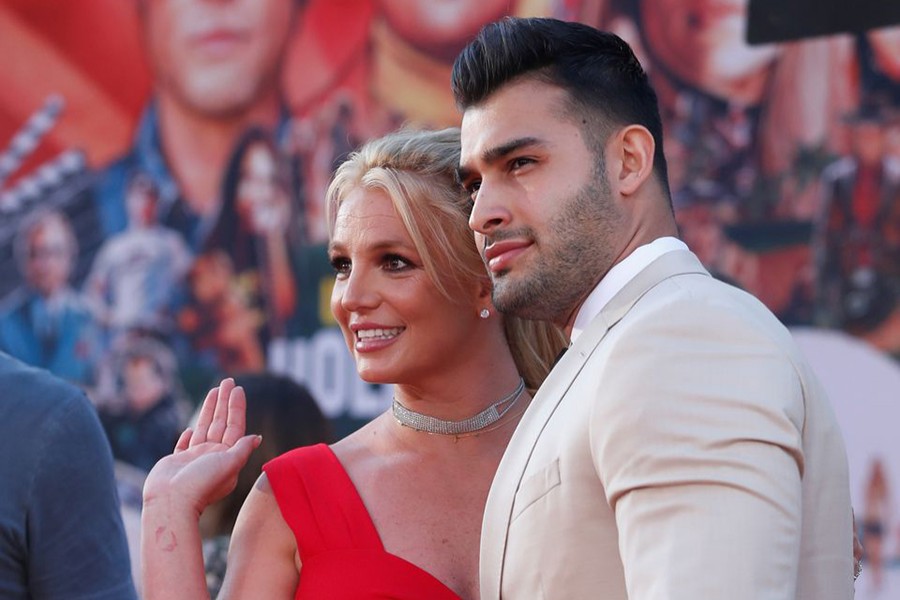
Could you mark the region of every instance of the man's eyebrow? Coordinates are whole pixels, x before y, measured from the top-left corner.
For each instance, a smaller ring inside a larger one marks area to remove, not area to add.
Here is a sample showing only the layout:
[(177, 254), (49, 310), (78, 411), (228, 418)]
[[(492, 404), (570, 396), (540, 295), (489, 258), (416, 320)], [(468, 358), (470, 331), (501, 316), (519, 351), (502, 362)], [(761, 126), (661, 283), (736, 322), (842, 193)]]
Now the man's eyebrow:
[(526, 136), (528, 137), (516, 138), (505, 143), (486, 150), (482, 154), (482, 161), (488, 164), (495, 162), (516, 151), (524, 147), (542, 144), (541, 140), (532, 136)]
[[(481, 156), (482, 163), (490, 164), (494, 163), (508, 155), (524, 147), (539, 145), (543, 143), (539, 138), (531, 136), (528, 136), (514, 139), (484, 151)], [(466, 182), (472, 175), (472, 170), (462, 165), (456, 169), (457, 179), (461, 184)]]

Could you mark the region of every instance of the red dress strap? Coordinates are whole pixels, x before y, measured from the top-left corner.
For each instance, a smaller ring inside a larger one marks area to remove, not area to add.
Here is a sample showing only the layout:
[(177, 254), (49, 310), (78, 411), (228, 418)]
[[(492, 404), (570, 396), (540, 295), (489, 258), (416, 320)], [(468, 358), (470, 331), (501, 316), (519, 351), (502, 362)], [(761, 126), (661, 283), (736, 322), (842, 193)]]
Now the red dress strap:
[(266, 473), (282, 515), (295, 537), (302, 566), (300, 580), (294, 600), (414, 600), (460, 600), (459, 596), (431, 574), (404, 559), (385, 551), (379, 535), (357, 490), (342, 464), (326, 444), (294, 449), (267, 463), (263, 468)]
[(308, 556), (331, 550), (370, 549), (383, 551), (383, 545), (372, 521), (352, 481), (331, 449), (324, 443), (292, 450), (268, 462), (264, 468), (286, 521), (297, 539), (301, 563)]

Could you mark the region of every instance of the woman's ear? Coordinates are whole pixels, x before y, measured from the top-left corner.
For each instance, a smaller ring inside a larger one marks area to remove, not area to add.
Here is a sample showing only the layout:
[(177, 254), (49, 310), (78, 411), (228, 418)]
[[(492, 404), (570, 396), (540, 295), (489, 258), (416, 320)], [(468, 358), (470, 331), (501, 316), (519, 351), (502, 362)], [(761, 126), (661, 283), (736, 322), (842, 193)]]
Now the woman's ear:
[(490, 278), (486, 276), (478, 280), (475, 300), (476, 312), (481, 318), (485, 318), (496, 311), (491, 298), (492, 290), (492, 286)]
[(480, 279), (479, 288), (478, 299), (483, 300), (486, 298), (490, 298), (492, 291), (492, 285), (491, 281), (489, 277), (486, 276)]
[(480, 278), (477, 287), (476, 303), (480, 309), (485, 307), (493, 311), (494, 309), (491, 298), (493, 286), (489, 277), (485, 276)]
[(629, 196), (638, 191), (642, 185), (652, 175), (655, 151), (655, 142), (651, 133), (643, 126), (634, 124), (623, 128), (616, 137), (615, 151), (620, 162), (620, 167), (617, 179), (619, 191), (623, 196)]

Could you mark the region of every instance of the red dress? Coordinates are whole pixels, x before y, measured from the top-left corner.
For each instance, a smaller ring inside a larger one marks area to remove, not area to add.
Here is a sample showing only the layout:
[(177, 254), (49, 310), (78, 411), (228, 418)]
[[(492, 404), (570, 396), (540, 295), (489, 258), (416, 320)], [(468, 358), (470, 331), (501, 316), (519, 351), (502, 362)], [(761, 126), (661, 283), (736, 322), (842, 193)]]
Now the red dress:
[(409, 562), (385, 551), (377, 531), (355, 487), (338, 459), (327, 445), (321, 444), (290, 451), (267, 463), (264, 468), (283, 517), (294, 533), (302, 565), (300, 581), (294, 600), (357, 600), (376, 599), (409, 600), (460, 600), (459, 596), (429, 573)]

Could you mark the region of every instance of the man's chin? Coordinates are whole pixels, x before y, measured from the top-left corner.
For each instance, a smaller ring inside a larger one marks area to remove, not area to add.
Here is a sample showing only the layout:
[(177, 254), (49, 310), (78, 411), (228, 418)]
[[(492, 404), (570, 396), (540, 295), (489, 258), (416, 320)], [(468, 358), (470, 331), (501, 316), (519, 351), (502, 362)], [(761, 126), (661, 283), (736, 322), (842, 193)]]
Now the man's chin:
[(502, 313), (515, 316), (523, 316), (523, 313), (529, 311), (531, 298), (529, 294), (507, 276), (501, 278), (495, 279), (492, 297), (492, 301), (495, 307)]
[(183, 94), (184, 102), (190, 106), (196, 111), (211, 117), (226, 119), (239, 116), (247, 112), (258, 99), (258, 91), (247, 84), (247, 80), (235, 82), (233, 77), (210, 77), (192, 82), (190, 89), (185, 90)]

